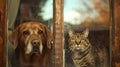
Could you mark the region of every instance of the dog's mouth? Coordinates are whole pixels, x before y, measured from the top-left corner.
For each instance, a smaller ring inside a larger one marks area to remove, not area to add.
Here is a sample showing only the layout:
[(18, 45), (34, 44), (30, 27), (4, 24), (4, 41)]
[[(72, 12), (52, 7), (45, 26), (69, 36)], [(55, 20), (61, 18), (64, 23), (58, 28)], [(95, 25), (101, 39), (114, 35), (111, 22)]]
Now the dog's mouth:
[(40, 53), (39, 48), (40, 47), (33, 47), (32, 52), (31, 50), (31, 54), (33, 54)]
[(32, 53), (40, 53), (39, 50), (33, 50)]
[(41, 53), (38, 51), (32, 51), (30, 54), (30, 55), (39, 54)]

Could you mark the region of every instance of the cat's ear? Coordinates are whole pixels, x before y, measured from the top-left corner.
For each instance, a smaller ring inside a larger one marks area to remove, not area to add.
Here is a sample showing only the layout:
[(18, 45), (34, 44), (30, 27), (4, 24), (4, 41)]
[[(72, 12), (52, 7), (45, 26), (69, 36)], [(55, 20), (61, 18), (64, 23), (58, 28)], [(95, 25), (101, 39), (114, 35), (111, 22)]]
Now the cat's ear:
[(70, 28), (68, 33), (70, 37), (73, 36), (74, 32), (72, 29), (71, 30)]
[(83, 31), (83, 35), (84, 37), (88, 37), (89, 33), (89, 29), (88, 28)]

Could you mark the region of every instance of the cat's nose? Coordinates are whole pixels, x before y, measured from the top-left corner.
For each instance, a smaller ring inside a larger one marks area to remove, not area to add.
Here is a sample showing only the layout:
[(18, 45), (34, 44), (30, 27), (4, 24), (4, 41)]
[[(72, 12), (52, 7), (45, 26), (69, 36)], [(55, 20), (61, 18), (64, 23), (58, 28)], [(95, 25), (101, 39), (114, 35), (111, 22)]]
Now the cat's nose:
[(81, 42), (75, 41), (75, 42), (78, 46), (80, 43)]
[(79, 45), (78, 42), (77, 45)]

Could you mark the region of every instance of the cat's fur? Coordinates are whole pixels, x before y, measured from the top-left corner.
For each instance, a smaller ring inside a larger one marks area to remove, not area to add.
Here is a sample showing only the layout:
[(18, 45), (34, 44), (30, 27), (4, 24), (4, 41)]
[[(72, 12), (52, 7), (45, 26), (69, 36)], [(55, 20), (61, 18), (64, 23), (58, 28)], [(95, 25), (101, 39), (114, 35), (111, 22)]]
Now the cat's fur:
[(69, 49), (70, 49), (72, 54), (70, 55), (72, 55), (72, 59), (74, 63), (75, 67), (95, 67), (95, 62), (93, 52), (92, 47), (88, 39), (87, 39), (89, 32), (87, 28), (83, 33), (74, 33), (74, 31), (73, 30), (69, 30), (69, 37), (71, 37), (67, 40), (69, 40)]
[(69, 59), (68, 61), (68, 63), (70, 59), (72, 60), (70, 61), (74, 64), (69, 63), (70, 64), (66, 64), (66, 67), (106, 67), (104, 63), (104, 56), (106, 55), (102, 54), (105, 52), (101, 51), (105, 49), (104, 48), (101, 50), (98, 49), (100, 48), (96, 48), (92, 45), (91, 44), (88, 39), (89, 31), (88, 29), (85, 30), (81, 33), (77, 33), (70, 29), (68, 33), (69, 36), (68, 41), (68, 46), (69, 44), (68, 49), (70, 50), (66, 50), (66, 54), (67, 54), (66, 58)]

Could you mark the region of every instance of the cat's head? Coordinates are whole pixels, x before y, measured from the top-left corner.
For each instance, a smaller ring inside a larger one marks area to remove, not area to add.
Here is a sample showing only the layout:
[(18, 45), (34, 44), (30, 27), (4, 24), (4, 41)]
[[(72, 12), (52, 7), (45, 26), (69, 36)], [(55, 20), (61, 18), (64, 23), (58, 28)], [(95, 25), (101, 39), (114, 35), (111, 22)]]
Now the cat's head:
[(89, 31), (89, 29), (85, 29), (82, 33), (77, 33), (71, 29), (70, 29), (68, 33), (69, 35), (68, 44), (69, 42), (69, 47), (71, 51), (81, 51), (82, 52), (88, 49), (91, 45), (88, 39)]

